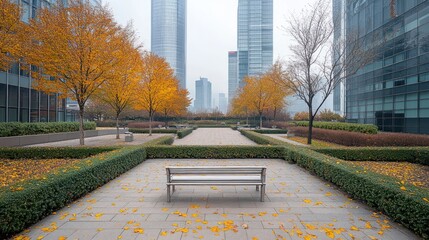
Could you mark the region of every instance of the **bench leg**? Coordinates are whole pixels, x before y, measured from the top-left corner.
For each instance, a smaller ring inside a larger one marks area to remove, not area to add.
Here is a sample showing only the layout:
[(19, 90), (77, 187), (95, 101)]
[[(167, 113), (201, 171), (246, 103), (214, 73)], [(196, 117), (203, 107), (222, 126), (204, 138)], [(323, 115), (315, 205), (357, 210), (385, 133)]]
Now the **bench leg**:
[(259, 191), (259, 185), (256, 185), (256, 191)]
[(260, 198), (261, 198), (260, 201), (263, 202), (264, 202), (265, 189), (265, 185), (262, 185), (261, 188), (260, 195), (261, 193)]
[(167, 202), (170, 202), (171, 200), (171, 198), (170, 185), (167, 185)]

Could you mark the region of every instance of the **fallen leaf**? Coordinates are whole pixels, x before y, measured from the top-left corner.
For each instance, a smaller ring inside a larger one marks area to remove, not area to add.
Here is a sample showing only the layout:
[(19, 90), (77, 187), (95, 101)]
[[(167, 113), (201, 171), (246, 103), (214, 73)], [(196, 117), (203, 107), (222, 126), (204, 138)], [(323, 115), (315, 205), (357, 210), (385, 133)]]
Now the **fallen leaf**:
[(370, 222), (366, 222), (365, 227), (365, 228), (370, 229), (372, 229), (372, 224), (371, 226)]
[(140, 228), (135, 228), (134, 230), (134, 234), (135, 233), (143, 234), (144, 233), (144, 229)]
[(352, 226), (350, 229), (354, 231), (359, 231), (359, 228), (355, 227), (357, 226)]
[(303, 201), (308, 204), (310, 204), (312, 201), (309, 199), (304, 199)]

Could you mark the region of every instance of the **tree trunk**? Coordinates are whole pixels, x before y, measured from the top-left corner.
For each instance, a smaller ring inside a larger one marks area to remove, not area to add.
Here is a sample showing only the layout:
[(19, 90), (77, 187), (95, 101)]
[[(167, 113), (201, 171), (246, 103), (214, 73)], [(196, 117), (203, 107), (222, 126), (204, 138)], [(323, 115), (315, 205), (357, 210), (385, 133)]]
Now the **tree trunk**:
[(83, 146), (84, 144), (84, 128), (83, 123), (84, 111), (84, 107), (80, 106), (79, 113), (79, 118), (80, 116), (79, 121), (80, 125), (79, 126), (80, 136), (79, 141), (80, 139), (80, 145)]
[(167, 114), (166, 111), (164, 116), (165, 118), (165, 127), (167, 130), (168, 123)]
[(149, 113), (149, 136), (152, 136), (152, 123), (153, 113)]
[(260, 128), (261, 130), (262, 128), (262, 113), (260, 113), (259, 117), (259, 121), (260, 123), (259, 122)]
[(117, 132), (116, 135), (116, 139), (120, 139), (119, 128), (119, 114), (117, 114), (116, 117), (116, 128)]
[(307, 144), (310, 145), (312, 144), (312, 133), (313, 125), (314, 117), (311, 110), (309, 112), (309, 118), (308, 135)]

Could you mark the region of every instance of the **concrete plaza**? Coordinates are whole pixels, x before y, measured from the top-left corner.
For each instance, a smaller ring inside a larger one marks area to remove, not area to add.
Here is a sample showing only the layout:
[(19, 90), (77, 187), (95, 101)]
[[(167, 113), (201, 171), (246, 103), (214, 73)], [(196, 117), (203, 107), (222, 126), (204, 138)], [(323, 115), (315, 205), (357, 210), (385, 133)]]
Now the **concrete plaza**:
[(258, 145), (244, 136), (239, 133), (239, 131), (235, 131), (230, 128), (200, 128), (195, 130), (189, 135), (182, 139), (176, 139), (172, 145)]

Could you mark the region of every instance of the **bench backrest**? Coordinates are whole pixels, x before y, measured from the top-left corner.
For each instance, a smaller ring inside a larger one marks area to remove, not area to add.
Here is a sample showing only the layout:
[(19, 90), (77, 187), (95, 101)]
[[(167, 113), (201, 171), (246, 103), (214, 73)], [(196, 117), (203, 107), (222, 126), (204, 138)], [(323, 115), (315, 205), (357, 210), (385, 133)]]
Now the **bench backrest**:
[(252, 174), (260, 174), (265, 175), (266, 167), (264, 166), (203, 166), (205, 167), (197, 166), (191, 166), (187, 167), (181, 166), (166, 166), (167, 174), (241, 174), (245, 175)]

